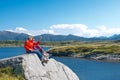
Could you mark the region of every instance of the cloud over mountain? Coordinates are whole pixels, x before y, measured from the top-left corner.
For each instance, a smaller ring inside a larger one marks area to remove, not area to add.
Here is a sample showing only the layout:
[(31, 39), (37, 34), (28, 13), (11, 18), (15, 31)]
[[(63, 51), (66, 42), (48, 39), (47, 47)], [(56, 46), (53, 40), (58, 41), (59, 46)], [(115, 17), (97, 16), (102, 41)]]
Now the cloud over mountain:
[(89, 27), (83, 24), (59, 24), (57, 25), (53, 25), (49, 28), (51, 29), (55, 32), (53, 33), (60, 34), (71, 34), (84, 37), (95, 37), (106, 36), (110, 36), (114, 34), (120, 34), (120, 28), (115, 28), (117, 27), (113, 28), (107, 28), (106, 26), (102, 25), (103, 26), (98, 26), (98, 28), (93, 28), (95, 29), (91, 28), (87, 28)]
[(35, 30), (28, 30), (23, 27), (18, 27), (14, 30), (7, 30), (9, 31), (21, 33), (25, 33), (33, 35), (48, 34), (53, 34), (58, 35), (58, 34), (62, 35), (66, 35), (71, 34), (84, 37), (94, 37), (107, 36), (111, 36), (115, 34), (120, 34), (120, 27), (109, 28), (103, 25), (101, 26), (96, 27), (98, 28), (90, 28), (86, 25), (82, 24), (59, 24), (55, 25), (52, 25), (48, 28), (50, 29)]

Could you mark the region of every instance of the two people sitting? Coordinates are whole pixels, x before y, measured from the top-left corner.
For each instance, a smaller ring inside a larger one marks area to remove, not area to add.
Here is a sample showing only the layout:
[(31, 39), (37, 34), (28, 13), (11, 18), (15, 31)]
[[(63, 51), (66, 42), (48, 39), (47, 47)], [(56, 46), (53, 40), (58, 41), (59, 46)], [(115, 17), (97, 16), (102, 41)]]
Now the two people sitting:
[(40, 45), (39, 45), (42, 38), (40, 35), (40, 39), (37, 41), (36, 42), (33, 36), (29, 36), (27, 40), (25, 41), (24, 48), (26, 49), (26, 53), (31, 54), (29, 53), (33, 53), (37, 54), (37, 55), (40, 59), (42, 62), (47, 62), (49, 58), (49, 54), (42, 49)]

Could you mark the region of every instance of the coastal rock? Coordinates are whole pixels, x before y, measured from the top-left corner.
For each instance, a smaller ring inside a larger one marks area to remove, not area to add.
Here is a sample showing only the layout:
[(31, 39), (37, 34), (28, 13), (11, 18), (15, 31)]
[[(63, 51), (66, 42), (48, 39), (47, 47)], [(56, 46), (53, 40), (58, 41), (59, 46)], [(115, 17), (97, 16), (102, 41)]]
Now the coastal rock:
[[(18, 56), (6, 59), (4, 59), (0, 60), (0, 65), (1, 65), (0, 67), (9, 66), (15, 67), (16, 65), (21, 64), (23, 69), (24, 75), (26, 80), (79, 80), (79, 79), (75, 73), (69, 68), (65, 65), (53, 59), (49, 59), (49, 61), (43, 65), (36, 54), (26, 54), (24, 55)], [(11, 64), (8, 64), (9, 63)]]
[(120, 55), (98, 55), (100, 56), (89, 57), (92, 59), (104, 61), (113, 62), (120, 62)]

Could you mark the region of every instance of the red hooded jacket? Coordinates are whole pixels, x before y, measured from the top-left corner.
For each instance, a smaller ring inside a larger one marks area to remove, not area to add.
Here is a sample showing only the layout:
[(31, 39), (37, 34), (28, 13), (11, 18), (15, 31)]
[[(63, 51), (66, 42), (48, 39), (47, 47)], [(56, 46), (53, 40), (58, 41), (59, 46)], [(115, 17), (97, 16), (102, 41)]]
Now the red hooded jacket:
[(35, 42), (34, 40), (28, 40), (30, 39), (26, 40), (24, 44), (24, 48), (26, 49), (26, 52), (33, 50), (34, 50), (34, 46), (38, 45), (39, 43), (40, 45), (40, 41)]

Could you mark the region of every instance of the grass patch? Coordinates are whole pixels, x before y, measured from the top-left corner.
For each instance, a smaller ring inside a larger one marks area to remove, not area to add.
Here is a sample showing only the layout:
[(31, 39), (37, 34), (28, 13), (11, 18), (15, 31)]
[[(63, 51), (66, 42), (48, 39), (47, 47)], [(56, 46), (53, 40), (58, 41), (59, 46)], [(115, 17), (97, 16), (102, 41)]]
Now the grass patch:
[(0, 80), (25, 80), (23, 75), (20, 71), (19, 73), (20, 70), (17, 69), (21, 67), (16, 67), (18, 68), (14, 70), (12, 67), (6, 67), (4, 68), (0, 68)]
[(112, 42), (108, 41), (110, 42), (104, 41), (106, 42), (87, 42), (81, 43), (81, 42), (77, 44), (74, 45), (72, 44), (67, 45), (63, 46), (54, 47), (49, 50), (48, 49), (48, 53), (53, 54), (53, 56), (69, 56), (73, 55), (84, 56), (96, 55), (100, 55), (115, 54), (120, 55), (120, 43), (116, 43), (111, 41)]

